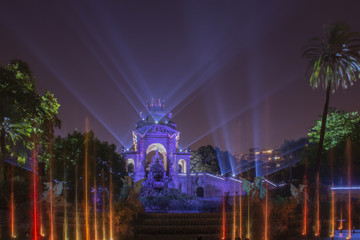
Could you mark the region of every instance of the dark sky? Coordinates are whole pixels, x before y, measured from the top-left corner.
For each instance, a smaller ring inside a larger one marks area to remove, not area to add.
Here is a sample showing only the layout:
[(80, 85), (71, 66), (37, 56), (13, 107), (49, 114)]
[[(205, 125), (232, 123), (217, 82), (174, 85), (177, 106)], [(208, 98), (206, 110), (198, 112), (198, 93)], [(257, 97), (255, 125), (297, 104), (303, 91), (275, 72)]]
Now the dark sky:
[[(360, 1), (306, 1), (302, 0), (282, 1), (157, 1), (104, 1), (2, 1), (0, 8), (0, 62), (4, 65), (14, 58), (22, 59), (29, 63), (34, 73), (39, 91), (48, 90), (54, 93), (61, 105), (59, 113), (63, 126), (59, 133), (63, 135), (76, 129), (84, 131), (85, 117), (89, 118), (90, 126), (100, 139), (127, 147), (131, 146), (131, 133), (147, 100), (152, 97), (164, 99), (181, 132), (180, 146), (196, 148), (205, 144), (212, 144), (233, 152), (242, 152), (253, 146), (264, 148), (278, 146), (286, 139), (295, 139), (304, 136), (322, 112), (325, 94), (323, 90), (312, 90), (304, 77), (307, 61), (301, 57), (303, 49), (310, 37), (323, 35), (323, 24), (339, 21), (347, 21), (354, 31), (360, 31)], [(353, 87), (345, 91), (340, 89), (332, 96), (331, 106), (348, 111), (360, 109), (360, 83), (356, 83)]]

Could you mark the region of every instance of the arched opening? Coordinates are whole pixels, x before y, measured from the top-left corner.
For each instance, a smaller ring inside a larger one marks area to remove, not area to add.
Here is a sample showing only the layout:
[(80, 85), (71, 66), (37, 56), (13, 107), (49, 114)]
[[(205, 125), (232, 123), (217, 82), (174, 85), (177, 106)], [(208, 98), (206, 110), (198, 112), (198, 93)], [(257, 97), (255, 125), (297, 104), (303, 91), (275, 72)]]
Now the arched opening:
[(129, 163), (127, 166), (127, 172), (130, 173), (134, 173), (134, 164), (133, 163)]
[(165, 148), (162, 144), (158, 143), (154, 143), (154, 144), (149, 145), (146, 151), (146, 161), (145, 170), (147, 174), (149, 170), (152, 162), (153, 160), (157, 160), (154, 158), (158, 158), (160, 162), (161, 160), (166, 171), (168, 170), (167, 161), (167, 153)]
[(204, 196), (204, 188), (203, 187), (199, 187), (196, 189), (196, 193), (197, 197), (203, 198)]
[(178, 161), (179, 173), (186, 173), (186, 161), (183, 159), (182, 159)]
[(134, 166), (135, 164), (134, 159), (130, 158), (126, 160), (126, 172), (133, 173), (134, 171)]

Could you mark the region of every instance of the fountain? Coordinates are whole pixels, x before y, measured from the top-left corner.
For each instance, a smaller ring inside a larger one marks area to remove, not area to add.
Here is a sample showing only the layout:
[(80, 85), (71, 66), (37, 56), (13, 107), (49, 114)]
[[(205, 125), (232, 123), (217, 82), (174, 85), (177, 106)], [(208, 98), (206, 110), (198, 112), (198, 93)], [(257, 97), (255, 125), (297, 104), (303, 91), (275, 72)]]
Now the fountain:
[(247, 231), (246, 238), (249, 239), (250, 239), (251, 235), (250, 230), (250, 196), (248, 196), (248, 201), (247, 205), (248, 203), (247, 210)]
[(240, 193), (239, 198), (239, 236), (240, 240), (243, 234), (242, 233), (242, 196)]
[(308, 200), (307, 179), (306, 175), (305, 173), (304, 180), (304, 190), (303, 203), (304, 201), (303, 208), (303, 226), (302, 235), (305, 236), (307, 235), (307, 225), (308, 211), (307, 198)]
[(88, 147), (89, 141), (88, 123), (88, 119), (86, 119), (86, 127), (87, 131), (85, 139), (85, 180), (85, 186), (84, 192), (85, 196), (84, 201), (85, 208), (84, 212), (85, 218), (85, 238), (86, 240), (90, 240), (90, 229), (89, 216), (88, 189), (88, 151), (89, 145)]
[(80, 228), (79, 215), (78, 198), (78, 167), (76, 164), (75, 169), (75, 236), (76, 240), (80, 240)]
[[(32, 180), (32, 198), (33, 202), (32, 219), (32, 232), (33, 240), (38, 240), (39, 238), (39, 221), (38, 204), (38, 200), (37, 193), (38, 195), (37, 184), (37, 179), (36, 162), (37, 164), (36, 157), (36, 153), (35, 148), (32, 152), (33, 165)], [(35, 143), (35, 136), (33, 139), (34, 145)]]
[[(236, 195), (238, 194), (234, 194), (233, 199), (233, 233), (232, 231), (233, 240), (235, 240), (236, 236), (236, 226), (237, 228), (236, 221), (236, 201), (237, 203)], [(234, 191), (235, 193), (235, 190)]]
[(15, 227), (15, 211), (14, 194), (14, 168), (12, 165), (11, 170), (11, 188), (10, 205), (10, 234), (11, 238), (16, 238)]
[(348, 234), (347, 239), (351, 239), (352, 224), (351, 213), (351, 143), (350, 139), (348, 139), (346, 145), (346, 152), (348, 167), (348, 184), (349, 188), (348, 197)]
[(264, 240), (268, 240), (268, 217), (269, 213), (267, 212), (269, 212), (268, 203), (268, 183), (269, 182), (265, 181), (266, 194), (265, 199), (265, 216), (264, 233)]
[(222, 203), (222, 230), (221, 237), (222, 235), (221, 239), (224, 240), (226, 239), (226, 229), (227, 231), (226, 226), (226, 198), (224, 193)]
[[(114, 240), (116, 227), (116, 214), (114, 188), (115, 183), (111, 173), (112, 167), (108, 168), (110, 173), (105, 185), (109, 187), (109, 200), (104, 190), (105, 188), (104, 170), (101, 171), (101, 183), (97, 182), (97, 174), (91, 169), (99, 167), (96, 161), (92, 163), (91, 151), (92, 147), (89, 133), (87, 131), (85, 138), (84, 162), (75, 166), (75, 199), (74, 203), (75, 211), (75, 222), (71, 221), (72, 213), (66, 204), (72, 197), (72, 189), (65, 187), (63, 193), (64, 203), (61, 207), (60, 215), (61, 221), (55, 222), (55, 211), (59, 209), (53, 201), (53, 160), (50, 156), (48, 169), (49, 183), (49, 200), (46, 204), (38, 200), (39, 188), (39, 181), (36, 166), (37, 153), (34, 149), (32, 152), (33, 170), (31, 174), (31, 199), (33, 203), (31, 210), (31, 239), (36, 240), (44, 238), (51, 240), (60, 239), (66, 240), (74, 238), (78, 240)], [(260, 235), (262, 240), (271, 240), (274, 230), (272, 219), (275, 208), (270, 208), (274, 204), (271, 191), (280, 185), (269, 182), (271, 178), (265, 174), (266, 177), (254, 177), (254, 183), (248, 182), (253, 191), (247, 192), (247, 210), (246, 209), (246, 200), (241, 197), (241, 190), (239, 197), (236, 187), (231, 188), (224, 184), (223, 191), (221, 211), (221, 229), (218, 238), (235, 240), (240, 239), (255, 239)], [(320, 214), (320, 176), (316, 174), (315, 196), (311, 196), (310, 179), (307, 175), (305, 162), (305, 173), (303, 177), (303, 194), (298, 203), (297, 214), (299, 222), (297, 229), (305, 239), (311, 236), (320, 237), (321, 230), (320, 219), (326, 218), (329, 222), (327, 235), (332, 238), (337, 236), (337, 228), (347, 234), (346, 239), (354, 238), (352, 231), (353, 224), (352, 213), (351, 168), (352, 160), (350, 139), (346, 144), (345, 156), (347, 161), (347, 179), (348, 191), (345, 200), (341, 200), (341, 208), (336, 209), (338, 199), (334, 190), (334, 179), (332, 175), (331, 191), (329, 191), (330, 213), (329, 218)], [(144, 168), (144, 176), (148, 177), (144, 183), (144, 187), (151, 186), (156, 191), (160, 192), (165, 188), (180, 188), (182, 192), (195, 192), (191, 185), (185, 186), (174, 181), (187, 177), (190, 179), (196, 174), (184, 172), (177, 174), (176, 168), (169, 170), (170, 164), (164, 160), (171, 152), (164, 151), (158, 146), (149, 147), (149, 152), (155, 152), (154, 156), (149, 154), (146, 163), (139, 166)], [(16, 226), (16, 194), (14, 194), (13, 169), (11, 175), (11, 191), (8, 202), (9, 206), (9, 234), (10, 238), (16, 238), (20, 228)], [(225, 183), (229, 180), (243, 184), (242, 180), (229, 177), (223, 177), (202, 173), (202, 176), (212, 177), (214, 181)], [(232, 204), (232, 218), (226, 215), (231, 214), (228, 206), (229, 188), (235, 193), (230, 200)], [(314, 211), (314, 221), (311, 226), (308, 219), (312, 203)], [(253, 201), (249, 198), (259, 198), (261, 208), (257, 208), (257, 200)], [(64, 180), (65, 184), (69, 181), (64, 168)], [(185, 167), (187, 162), (183, 160), (181, 170), (189, 169)], [(339, 214), (341, 220), (338, 227), (336, 218)], [(125, 151), (123, 156), (134, 154), (130, 151)], [(97, 207), (99, 201), (103, 201), (101, 207)], [(78, 167), (85, 170), (79, 174)], [(259, 218), (258, 209), (263, 209)], [(93, 195), (88, 195), (91, 187)], [(138, 146), (142, 145), (140, 136)], [(56, 223), (62, 226), (56, 228)], [(179, 139), (174, 138), (174, 143)], [(88, 128), (88, 120), (85, 127)], [(73, 223), (76, 224), (73, 231)], [(346, 219), (345, 224), (342, 218)], [(162, 125), (158, 123), (156, 127)], [(152, 157), (152, 161), (148, 160)]]

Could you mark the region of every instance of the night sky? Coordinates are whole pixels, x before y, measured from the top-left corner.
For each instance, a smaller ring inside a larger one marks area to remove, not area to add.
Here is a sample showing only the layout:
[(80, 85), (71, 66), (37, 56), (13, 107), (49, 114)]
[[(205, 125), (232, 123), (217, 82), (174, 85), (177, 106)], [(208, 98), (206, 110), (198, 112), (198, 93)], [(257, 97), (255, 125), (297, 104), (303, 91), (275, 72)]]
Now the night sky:
[[(90, 127), (100, 139), (117, 145), (131, 147), (131, 133), (139, 116), (139, 112), (145, 110), (145, 104), (151, 97), (164, 99), (181, 133), (180, 146), (195, 149), (201, 145), (212, 144), (233, 152), (242, 152), (251, 147), (265, 148), (278, 146), (286, 139), (295, 139), (304, 136), (321, 114), (325, 98), (324, 90), (312, 90), (304, 76), (308, 61), (301, 56), (308, 39), (323, 34), (323, 24), (339, 21), (347, 21), (354, 31), (360, 31), (360, 1), (305, 1), (301, 0), (277, 1), (166, 1), (108, 1), (108, 5), (100, 1), (22, 1), (1, 1), (0, 6), (0, 62), (4, 65), (15, 58), (24, 60), (29, 63), (34, 73), (38, 90), (48, 90), (55, 94), (61, 106), (59, 113), (63, 127), (58, 133), (64, 135), (76, 129), (84, 131), (85, 117), (89, 117)], [(345, 91), (340, 89), (332, 96), (330, 105), (347, 111), (360, 110), (360, 82)]]

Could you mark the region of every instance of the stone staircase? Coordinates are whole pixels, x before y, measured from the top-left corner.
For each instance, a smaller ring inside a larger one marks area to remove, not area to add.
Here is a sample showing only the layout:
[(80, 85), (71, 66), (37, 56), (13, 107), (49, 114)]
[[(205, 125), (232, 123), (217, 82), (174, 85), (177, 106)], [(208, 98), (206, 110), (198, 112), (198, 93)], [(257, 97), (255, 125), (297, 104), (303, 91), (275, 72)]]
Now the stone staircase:
[[(71, 206), (67, 206), (69, 207), (66, 207), (67, 221), (67, 230), (69, 239), (75, 239), (76, 223), (76, 214), (75, 207)], [(63, 238), (64, 231), (65, 213), (65, 208), (63, 207), (55, 207), (54, 210), (54, 216), (55, 214), (54, 220), (56, 232), (58, 236), (61, 235), (60, 237)], [(80, 207), (78, 210), (79, 227), (80, 235), (84, 236), (85, 234), (85, 216), (84, 212)], [(94, 235), (94, 227), (93, 229), (94, 221), (94, 215), (92, 211), (90, 209), (89, 216), (90, 235)], [(102, 234), (101, 231), (101, 219), (100, 212), (97, 217), (98, 231), (98, 235)], [(108, 222), (106, 222), (107, 226)]]
[[(135, 227), (135, 240), (148, 240), (152, 239), (161, 240), (196, 240), (201, 238), (203, 240), (217, 240), (221, 239), (222, 217), (222, 213), (146, 213), (138, 216), (138, 218)], [(232, 226), (232, 216), (228, 213), (227, 221), (228, 225)], [(231, 236), (231, 227), (228, 230), (228, 236)]]

